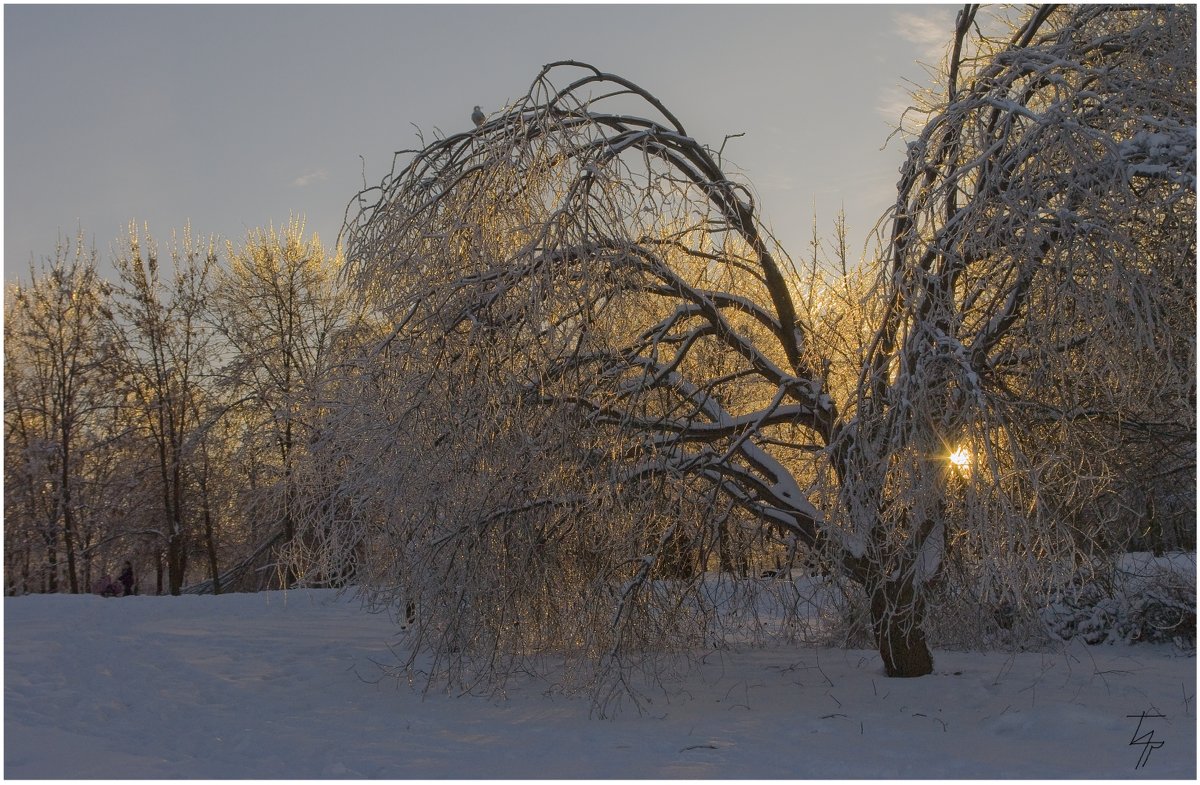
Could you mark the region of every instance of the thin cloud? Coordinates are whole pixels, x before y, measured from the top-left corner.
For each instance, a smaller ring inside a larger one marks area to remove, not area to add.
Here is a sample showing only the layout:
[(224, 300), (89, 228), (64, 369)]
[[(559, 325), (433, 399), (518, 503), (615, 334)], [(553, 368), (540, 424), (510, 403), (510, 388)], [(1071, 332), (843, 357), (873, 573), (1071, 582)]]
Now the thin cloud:
[(883, 89), (876, 105), (876, 111), (893, 129), (900, 124), (902, 116), (912, 103), (911, 98), (907, 90), (897, 84)]
[[(927, 77), (935, 75), (937, 68), (946, 56), (954, 30), (954, 19), (949, 16), (945, 7), (940, 6), (919, 11), (892, 11), (891, 18), (895, 35), (912, 46), (912, 58), (922, 64)], [(913, 105), (913, 97), (909, 94), (913, 84), (899, 82), (882, 89), (878, 95), (875, 110), (893, 128), (902, 125), (907, 133), (913, 131), (911, 124), (915, 121), (920, 122), (920, 116), (910, 114), (905, 118), (906, 110)]]
[(945, 54), (948, 43), (953, 31), (953, 27), (948, 27), (944, 9), (938, 9), (932, 12), (920, 13), (909, 11), (898, 11), (893, 13), (896, 34), (914, 46), (920, 59), (929, 64), (937, 64)]
[(777, 172), (769, 172), (755, 178), (756, 185), (761, 189), (768, 189), (787, 192), (795, 190), (797, 184), (795, 177)]
[(298, 188), (303, 188), (313, 183), (326, 180), (328, 177), (326, 170), (321, 168), (298, 177), (293, 180), (291, 186)]

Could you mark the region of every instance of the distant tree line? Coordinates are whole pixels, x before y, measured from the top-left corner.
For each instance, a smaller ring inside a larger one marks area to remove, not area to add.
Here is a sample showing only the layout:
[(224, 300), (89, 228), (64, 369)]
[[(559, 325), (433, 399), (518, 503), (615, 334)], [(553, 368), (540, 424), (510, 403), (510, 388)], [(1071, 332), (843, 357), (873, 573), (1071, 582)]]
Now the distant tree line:
[(142, 592), (253, 590), (286, 585), (291, 577), (278, 563), (279, 548), (295, 535), (292, 507), (295, 467), (318, 436), (327, 378), (354, 332), (362, 326), (361, 311), (338, 278), (342, 257), (324, 250), (316, 236), (305, 237), (303, 224), (295, 220), (282, 229), (252, 230), (240, 245), (199, 239), (187, 227), (162, 248), (149, 233), (132, 226), (113, 262), (115, 281), (100, 276), (97, 251), (85, 247), (82, 233), (73, 241), (61, 239), (53, 254), (32, 265), (26, 282), (8, 284), (5, 294), (4, 353), (5, 593), (85, 592), (104, 575), (116, 575), (125, 560), (133, 562)]

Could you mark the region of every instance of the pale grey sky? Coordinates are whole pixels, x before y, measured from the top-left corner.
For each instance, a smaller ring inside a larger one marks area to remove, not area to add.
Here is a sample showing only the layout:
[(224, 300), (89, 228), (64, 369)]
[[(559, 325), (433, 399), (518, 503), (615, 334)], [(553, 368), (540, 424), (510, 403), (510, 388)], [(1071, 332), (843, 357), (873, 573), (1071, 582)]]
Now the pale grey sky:
[(892, 197), (904, 145), (896, 139), (881, 150), (903, 107), (905, 81), (926, 81), (918, 59), (934, 62), (951, 34), (957, 6), (837, 5), (720, 6), (716, 5), (82, 6), (4, 6), (4, 279), (25, 275), (31, 258), (52, 255), (59, 233), (73, 237), (80, 226), (106, 262), (130, 221), (145, 222), (161, 242), (190, 220), (194, 233), (242, 242), (248, 230), (300, 216), (332, 247), (349, 201), (365, 181), (375, 186), (390, 168), (393, 151), (417, 146), (414, 126), (451, 132), (469, 128), (472, 105), (492, 111), (525, 93), (542, 64), (561, 59), (581, 60), (632, 79), (661, 98), (695, 138), (717, 147), (726, 134), (746, 133), (728, 144), (725, 155), (754, 183), (765, 216), (793, 257), (805, 254), (815, 203), (821, 234), (828, 237), (836, 211), (845, 204), (855, 255)]

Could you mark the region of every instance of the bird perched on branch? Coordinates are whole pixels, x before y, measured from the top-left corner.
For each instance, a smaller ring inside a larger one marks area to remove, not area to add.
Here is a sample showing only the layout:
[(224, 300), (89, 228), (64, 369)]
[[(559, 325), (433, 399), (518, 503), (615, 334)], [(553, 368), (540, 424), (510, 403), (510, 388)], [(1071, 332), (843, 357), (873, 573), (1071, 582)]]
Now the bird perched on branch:
[(481, 110), (480, 106), (476, 105), (472, 113), (471, 118), (475, 126), (479, 127), (484, 123), (486, 118), (484, 114)]

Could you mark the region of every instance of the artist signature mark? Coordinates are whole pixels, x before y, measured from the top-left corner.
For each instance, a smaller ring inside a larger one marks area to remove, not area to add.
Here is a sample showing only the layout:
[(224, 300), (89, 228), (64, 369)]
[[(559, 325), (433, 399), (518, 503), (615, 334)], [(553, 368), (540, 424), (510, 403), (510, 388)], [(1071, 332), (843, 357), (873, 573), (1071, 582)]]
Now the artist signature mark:
[[(1146, 766), (1153, 751), (1162, 748), (1165, 744), (1165, 740), (1154, 740), (1155, 732), (1151, 725), (1153, 720), (1165, 719), (1165, 715), (1154, 711), (1144, 711), (1139, 714), (1125, 715), (1129, 718), (1138, 720), (1137, 726), (1128, 746), (1143, 746), (1142, 751), (1135, 769), (1140, 769)], [(1142, 731), (1145, 723), (1146, 730)]]

